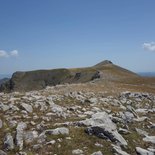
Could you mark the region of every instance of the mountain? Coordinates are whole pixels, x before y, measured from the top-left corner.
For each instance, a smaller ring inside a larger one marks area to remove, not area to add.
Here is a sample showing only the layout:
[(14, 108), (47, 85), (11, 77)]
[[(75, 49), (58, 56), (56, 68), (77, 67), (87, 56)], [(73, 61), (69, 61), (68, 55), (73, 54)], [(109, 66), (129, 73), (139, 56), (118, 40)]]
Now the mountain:
[(139, 72), (138, 74), (145, 77), (155, 77), (155, 72)]
[(2, 78), (4, 79), (0, 79), (0, 85), (1, 85), (6, 82), (10, 80), (9, 78)]
[(138, 75), (134, 73), (116, 65), (111, 62), (111, 61), (106, 60), (99, 63), (94, 66), (85, 68), (80, 68), (64, 69), (66, 68), (60, 69), (44, 70), (40, 70), (24, 72), (16, 72), (13, 74), (11, 79), (0, 87), (0, 91), (22, 91), (37, 90), (45, 88), (47, 86), (52, 86), (60, 84), (69, 83), (83, 83), (92, 81), (96, 79), (105, 80), (118, 80), (126, 78), (137, 77), (138, 77)]

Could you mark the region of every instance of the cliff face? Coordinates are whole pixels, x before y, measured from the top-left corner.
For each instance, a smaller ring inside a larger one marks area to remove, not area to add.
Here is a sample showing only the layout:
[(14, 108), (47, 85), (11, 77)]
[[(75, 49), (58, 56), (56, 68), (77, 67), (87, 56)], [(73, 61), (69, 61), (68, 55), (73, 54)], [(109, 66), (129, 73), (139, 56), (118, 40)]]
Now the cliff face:
[(60, 84), (69, 83), (82, 83), (91, 81), (97, 79), (109, 79), (107, 80), (113, 79), (117, 79), (124, 78), (132, 76), (137, 76), (136, 74), (113, 64), (112, 63), (112, 62), (106, 60), (92, 67), (84, 68), (64, 69), (43, 70), (30, 71), (26, 72), (15, 72), (10, 80), (0, 86), (0, 91), (24, 91), (37, 90), (45, 88), (47, 86), (52, 86)]
[(25, 72), (16, 72), (13, 74), (11, 79), (5, 83), (2, 84), (0, 88), (0, 91), (26, 91), (43, 89), (47, 86), (52, 86), (60, 84), (69, 83), (80, 83), (87, 82), (99, 77), (97, 71), (92, 69), (93, 70), (88, 70), (80, 69), (82, 70), (76, 69), (77, 70), (71, 69), (72, 70), (66, 69), (56, 69), (52, 70), (41, 70)]

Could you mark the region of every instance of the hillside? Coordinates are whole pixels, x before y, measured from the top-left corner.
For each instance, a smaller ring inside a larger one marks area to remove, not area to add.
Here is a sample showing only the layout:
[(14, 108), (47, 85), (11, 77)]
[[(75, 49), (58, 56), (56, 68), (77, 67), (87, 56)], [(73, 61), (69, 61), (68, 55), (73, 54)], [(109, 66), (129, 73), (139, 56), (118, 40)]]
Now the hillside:
[(111, 62), (106, 60), (94, 66), (85, 68), (60, 69), (48, 70), (41, 70), (25, 72), (18, 72), (14, 73), (11, 79), (0, 87), (2, 88), (0, 89), (12, 91), (8, 93), (0, 92), (0, 155), (75, 155), (155, 155), (155, 138), (154, 134), (155, 122), (155, 78), (145, 77), (141, 77), (134, 73), (116, 65)]
[(59, 84), (70, 83), (83, 83), (92, 81), (96, 79), (105, 80), (115, 80), (117, 81), (125, 78), (129, 78), (138, 77), (138, 75), (132, 72), (113, 64), (111, 61), (106, 60), (94, 66), (85, 68), (64, 69), (41, 70), (40, 70), (24, 72), (16, 72), (13, 74), (11, 80), (0, 86), (0, 91), (15, 91), (19, 90), (22, 91), (37, 90), (45, 88), (48, 86), (54, 86)]

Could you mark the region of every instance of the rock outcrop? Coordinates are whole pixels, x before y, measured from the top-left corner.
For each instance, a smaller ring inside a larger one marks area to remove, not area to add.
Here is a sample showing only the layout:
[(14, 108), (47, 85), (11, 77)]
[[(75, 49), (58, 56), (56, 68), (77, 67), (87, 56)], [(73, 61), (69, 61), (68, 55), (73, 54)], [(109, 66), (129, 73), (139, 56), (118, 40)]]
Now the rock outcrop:
[[(36, 154), (40, 155), (43, 154), (55, 154), (70, 155), (75, 154), (83, 155), (87, 154), (96, 155), (112, 154), (127, 155), (153, 155), (155, 152), (154, 144), (155, 144), (154, 130), (155, 110), (155, 95), (150, 93), (134, 92), (124, 92), (124, 91), (114, 95), (103, 92), (79, 91), (70, 91), (69, 87), (78, 87), (84, 84), (71, 84), (69, 85), (61, 85), (45, 88), (47, 89), (36, 91), (24, 92), (0, 93), (0, 154), (4, 155), (19, 154)], [(140, 119), (145, 117), (147, 119)]]

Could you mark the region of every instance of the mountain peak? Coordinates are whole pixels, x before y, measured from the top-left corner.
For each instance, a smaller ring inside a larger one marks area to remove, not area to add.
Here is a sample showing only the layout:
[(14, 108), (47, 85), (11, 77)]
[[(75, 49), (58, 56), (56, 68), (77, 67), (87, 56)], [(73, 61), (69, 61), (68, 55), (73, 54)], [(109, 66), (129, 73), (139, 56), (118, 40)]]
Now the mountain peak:
[(109, 60), (105, 60), (95, 65), (95, 67), (100, 67), (104, 65), (114, 64)]

